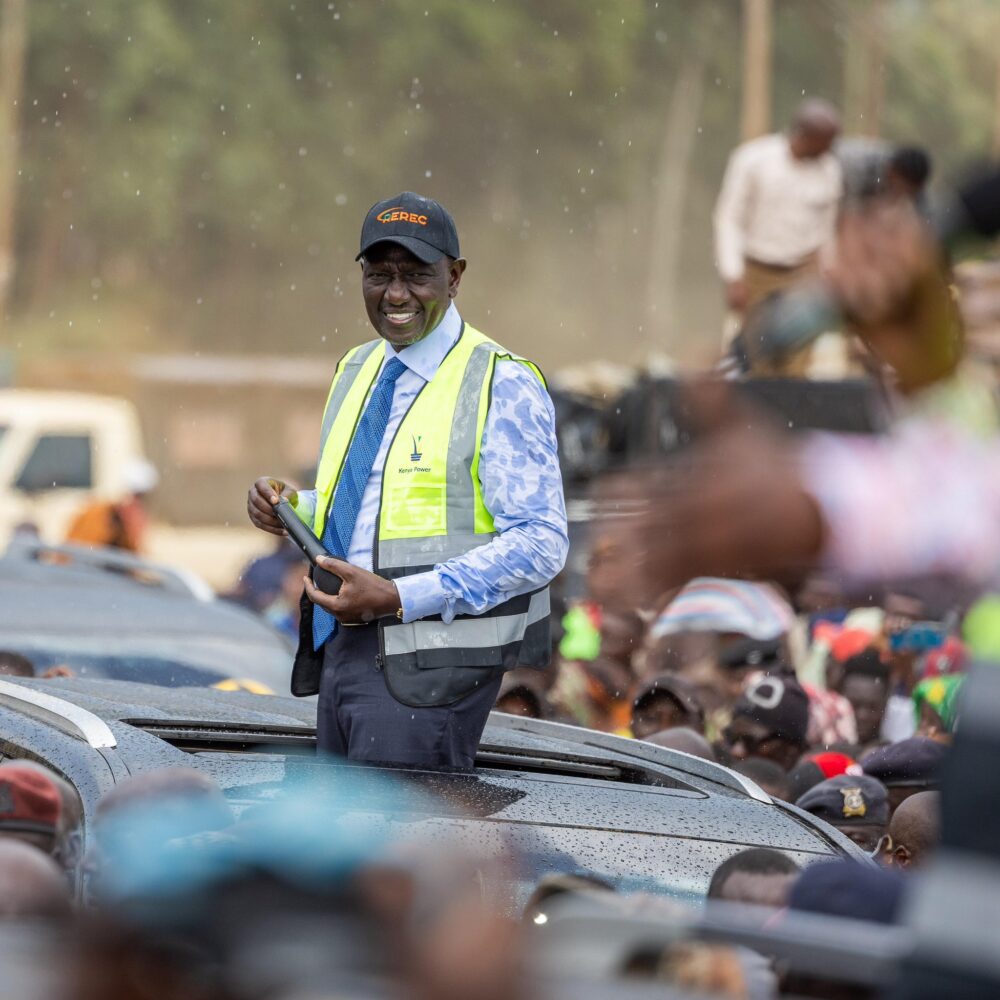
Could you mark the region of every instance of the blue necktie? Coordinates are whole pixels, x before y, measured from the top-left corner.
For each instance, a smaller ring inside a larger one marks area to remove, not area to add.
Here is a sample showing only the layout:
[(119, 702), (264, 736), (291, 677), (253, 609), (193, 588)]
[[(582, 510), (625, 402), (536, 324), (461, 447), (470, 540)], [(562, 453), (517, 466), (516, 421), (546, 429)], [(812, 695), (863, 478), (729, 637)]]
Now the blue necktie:
[[(362, 497), (387, 428), (392, 406), (396, 380), (408, 369), (398, 358), (391, 358), (383, 369), (355, 431), (336, 490), (332, 508), (322, 538), (322, 545), (334, 556), (346, 560), (351, 540), (362, 503)], [(338, 621), (324, 609), (313, 606), (313, 633), (314, 649), (318, 651), (336, 631)]]

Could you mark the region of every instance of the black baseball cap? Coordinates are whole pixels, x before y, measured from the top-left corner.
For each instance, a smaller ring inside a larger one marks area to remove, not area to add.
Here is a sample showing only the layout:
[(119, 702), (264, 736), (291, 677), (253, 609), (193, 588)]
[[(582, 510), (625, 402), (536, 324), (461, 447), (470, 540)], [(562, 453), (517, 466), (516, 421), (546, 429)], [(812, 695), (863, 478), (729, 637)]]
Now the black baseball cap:
[(359, 253), (355, 260), (362, 258), (374, 245), (387, 242), (399, 244), (426, 263), (435, 263), (444, 255), (453, 258), (460, 257), (458, 234), (454, 221), (446, 209), (437, 202), (413, 192), (404, 192), (394, 197), (377, 203), (367, 213), (362, 227)]

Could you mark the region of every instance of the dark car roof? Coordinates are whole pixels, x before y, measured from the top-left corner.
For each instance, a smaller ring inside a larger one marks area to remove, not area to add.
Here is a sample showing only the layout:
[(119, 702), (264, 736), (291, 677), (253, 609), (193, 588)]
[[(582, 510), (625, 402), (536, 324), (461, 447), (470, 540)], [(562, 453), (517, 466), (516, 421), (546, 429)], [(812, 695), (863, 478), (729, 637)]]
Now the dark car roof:
[[(724, 768), (673, 750), (575, 727), (493, 713), (485, 731), (477, 761), (478, 780), (466, 804), (475, 813), (505, 822), (599, 829), (773, 847), (808, 854), (853, 853), (847, 840), (813, 818), (771, 799), (750, 781)], [(32, 692), (64, 700), (89, 715), (98, 733), (106, 731), (128, 773), (181, 764), (205, 770), (225, 786), (265, 777), (277, 784), (290, 768), (315, 764), (315, 705), (299, 699), (196, 688), (165, 688), (127, 682), (60, 678), (51, 680), (0, 680), (0, 709), (30, 710), (17, 701)], [(514, 785), (505, 779), (517, 775)]]
[[(108, 631), (116, 635), (200, 636), (275, 644), (281, 642), (274, 631), (257, 617), (229, 602), (212, 599), (210, 592), (176, 572), (118, 553), (92, 553), (67, 547), (52, 547), (24, 544), (13, 546), (0, 561), (0, 634), (56, 633), (88, 636)], [(40, 555), (55, 559), (68, 552), (73, 562), (44, 561)]]

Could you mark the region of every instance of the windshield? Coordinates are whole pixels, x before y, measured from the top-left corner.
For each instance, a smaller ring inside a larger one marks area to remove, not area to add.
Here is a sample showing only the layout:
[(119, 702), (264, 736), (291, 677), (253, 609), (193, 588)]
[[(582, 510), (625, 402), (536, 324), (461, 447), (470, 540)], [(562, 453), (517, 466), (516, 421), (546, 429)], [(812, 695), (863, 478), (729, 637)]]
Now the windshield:
[(75, 676), (133, 681), (171, 687), (186, 686), (210, 686), (229, 679), (252, 681), (269, 689), (258, 693), (285, 693), (288, 687), (292, 657), (290, 651), (280, 646), (265, 647), (219, 639), (187, 639), (182, 642), (141, 636), (114, 638), (51, 637), (43, 639), (33, 636), (29, 640), (5, 639), (5, 646), (30, 658), (38, 675), (55, 666), (67, 666)]

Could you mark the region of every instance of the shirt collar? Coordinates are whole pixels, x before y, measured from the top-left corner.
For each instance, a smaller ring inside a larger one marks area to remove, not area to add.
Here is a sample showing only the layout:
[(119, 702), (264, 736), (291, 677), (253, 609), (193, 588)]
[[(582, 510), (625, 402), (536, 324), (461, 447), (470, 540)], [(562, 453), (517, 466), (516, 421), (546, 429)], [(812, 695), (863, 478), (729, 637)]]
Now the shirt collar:
[(397, 353), (387, 341), (385, 345), (385, 358), (396, 357), (408, 368), (427, 382), (431, 380), (445, 357), (457, 341), (462, 330), (462, 320), (453, 302), (441, 321), (432, 331), (419, 341), (406, 347)]

